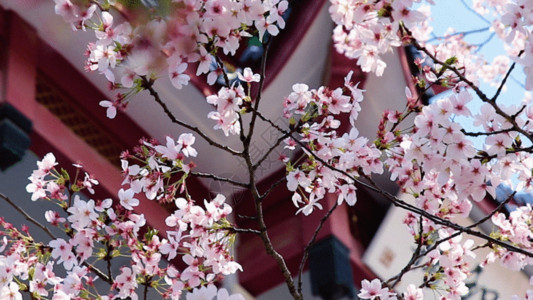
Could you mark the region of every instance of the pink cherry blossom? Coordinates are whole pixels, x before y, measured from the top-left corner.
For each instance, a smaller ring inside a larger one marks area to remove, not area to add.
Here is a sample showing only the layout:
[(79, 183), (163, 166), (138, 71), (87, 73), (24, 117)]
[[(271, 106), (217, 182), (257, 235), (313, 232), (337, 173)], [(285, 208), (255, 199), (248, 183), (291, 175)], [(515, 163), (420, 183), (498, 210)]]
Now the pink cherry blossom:
[(70, 213), (70, 215), (67, 220), (72, 223), (73, 228), (80, 230), (88, 226), (92, 221), (96, 221), (98, 214), (94, 210), (94, 200), (84, 201), (77, 195), (74, 198), (73, 206), (72, 206), (66, 210)]
[(371, 282), (365, 279), (361, 283), (361, 290), (359, 294), (357, 295), (362, 299), (374, 299), (378, 297), (381, 299), (389, 299), (390, 291), (386, 288), (382, 288), (382, 285), (380, 280), (379, 279), (375, 279), (371, 281)]
[(133, 198), (134, 196), (134, 192), (130, 189), (126, 190), (122, 189), (120, 189), (118, 193), (118, 195), (121, 205), (125, 208), (129, 210), (133, 210), (133, 207), (139, 205), (139, 200), (135, 198)]
[(251, 69), (247, 67), (244, 70), (242, 75), (239, 71), (237, 74), (239, 80), (249, 83), (254, 82), (259, 82), (261, 77), (260, 76), (259, 74), (254, 74)]

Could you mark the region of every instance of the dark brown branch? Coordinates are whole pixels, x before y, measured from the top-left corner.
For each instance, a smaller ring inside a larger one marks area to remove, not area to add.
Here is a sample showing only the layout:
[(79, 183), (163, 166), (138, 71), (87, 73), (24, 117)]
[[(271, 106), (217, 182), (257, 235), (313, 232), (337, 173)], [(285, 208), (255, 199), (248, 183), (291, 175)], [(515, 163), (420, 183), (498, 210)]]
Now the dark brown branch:
[(304, 250), (302, 259), (299, 266), (298, 275), (298, 293), (302, 294), (302, 278), (303, 270), (309, 254), (310, 247), (314, 244), (316, 239), (326, 220), (330, 217), (333, 212), (338, 206), (338, 202), (335, 202), (334, 204), (328, 211), (321, 219), (312, 237), (305, 247)]
[[(515, 67), (516, 66), (516, 62), (513, 62), (503, 79), (498, 88), (495, 94), (490, 100), (494, 102), (496, 101), (502, 90), (511, 73)], [(524, 52), (524, 50), (521, 50), (518, 55), (519, 58)]]
[(230, 81), (227, 73), (224, 69), (224, 65), (222, 61), (218, 55), (216, 55), (214, 56), (217, 63), (222, 71), (223, 76), (225, 84), (229, 89), (230, 86)]
[(228, 230), (229, 232), (236, 233), (249, 233), (257, 235), (261, 235), (261, 232), (257, 230), (253, 229), (244, 228), (228, 227), (224, 227), (223, 230)]
[[(506, 149), (506, 154), (509, 154), (523, 152), (531, 153), (533, 150), (533, 145), (525, 148), (520, 148)], [(489, 160), (489, 161), (493, 159), (498, 158), (498, 154), (495, 154), (491, 155), (477, 155), (473, 158), (477, 159), (484, 160)]]
[(45, 232), (50, 238), (55, 239), (57, 239), (56, 238), (48, 228), (40, 223), (18, 206), (8, 197), (3, 194), (0, 193), (0, 197), (4, 200), (15, 209), (30, 222)]
[[(533, 253), (491, 237), (485, 234), (457, 224), (445, 219), (440, 218), (425, 211), (404, 201), (399, 199), (388, 192), (381, 189), (371, 180), (371, 185), (358, 180), (357, 182), (362, 185), (386, 197), (392, 204), (396, 206), (415, 213), (421, 215), (437, 224), (457, 230), (483, 239), (487, 241), (502, 247), (508, 250), (525, 255), (529, 257), (533, 257)], [(368, 176), (367, 179), (372, 180), (368, 178)]]
[(243, 148), (242, 156), (245, 160), (247, 167), (249, 178), (249, 186), (248, 186), (253, 198), (256, 211), (256, 221), (258, 225), (261, 239), (265, 248), (267, 254), (271, 256), (276, 262), (283, 276), (290, 293), (295, 300), (301, 300), (303, 297), (296, 289), (291, 273), (282, 255), (276, 251), (272, 243), (268, 234), (263, 211), (261, 194), (259, 193), (255, 179), (255, 169), (250, 154), (250, 145), (253, 134), (258, 112), (257, 112), (262, 93), (265, 78), (266, 62), (270, 42), (267, 42), (261, 63), (261, 76), (258, 93), (253, 108), (251, 122), (250, 120), (248, 134), (244, 140), (242, 140)]
[(230, 183), (231, 184), (237, 186), (243, 187), (244, 188), (248, 188), (249, 184), (241, 182), (236, 181), (228, 178), (218, 176), (213, 174), (198, 172), (191, 172), (190, 175), (198, 177), (207, 178), (217, 181)]
[(477, 137), (482, 136), (487, 136), (510, 132), (514, 131), (514, 128), (507, 128), (509, 129), (504, 129), (495, 131), (487, 132), (467, 132), (466, 130), (462, 129), (461, 130), (462, 133), (467, 136)]
[(148, 294), (148, 288), (150, 284), (151, 280), (151, 278), (147, 276), (145, 276), (144, 281), (145, 281), (144, 284), (143, 299), (145, 300), (149, 298), (147, 298)]
[[(370, 177), (364, 176), (371, 184), (362, 181), (347, 172), (334, 167), (329, 164), (312, 151), (306, 151), (309, 153), (318, 161), (323, 165), (333, 171), (338, 172), (357, 183), (384, 196), (394, 205), (417, 214), (421, 215), (437, 224), (464, 232), (476, 236), (500, 246), (510, 251), (516, 252), (525, 255), (529, 257), (533, 257), (533, 253), (493, 238), (483, 233), (473, 230), (470, 228), (464, 227), (450, 221), (431, 214), (417, 207), (407, 203), (379, 187)], [(266, 122), (268, 122), (276, 129), (283, 133), (288, 133), (276, 125), (271, 121), (258, 114), (260, 118), (264, 118)], [(293, 139), (304, 149), (307, 149), (306, 145), (297, 139)]]
[(244, 155), (249, 173), (250, 188), (254, 201), (256, 210), (257, 222), (260, 232), (260, 236), (267, 254), (273, 257), (281, 271), (290, 292), (294, 299), (298, 300), (302, 300), (302, 295), (297, 291), (291, 274), (282, 255), (279, 254), (274, 248), (267, 231), (267, 227), (264, 218), (264, 214), (262, 206), (262, 200), (255, 182), (255, 173), (249, 152), (249, 144), (245, 144)]
[(286, 181), (286, 177), (284, 176), (281, 178), (273, 184), (260, 196), (261, 200), (265, 199), (270, 193), (271, 192), (276, 188), (282, 183)]

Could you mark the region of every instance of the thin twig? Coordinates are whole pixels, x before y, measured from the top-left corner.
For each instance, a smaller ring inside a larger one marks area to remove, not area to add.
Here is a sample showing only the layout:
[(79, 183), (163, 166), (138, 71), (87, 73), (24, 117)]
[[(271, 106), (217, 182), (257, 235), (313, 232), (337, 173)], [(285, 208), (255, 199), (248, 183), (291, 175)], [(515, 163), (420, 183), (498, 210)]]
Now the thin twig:
[(280, 145), (283, 140), (289, 136), (288, 134), (284, 134), (279, 138), (277, 140), (266, 152), (254, 165), (253, 168), (256, 169), (261, 166), (261, 165), (276, 148)]
[(8, 197), (3, 194), (0, 193), (0, 197), (4, 200), (14, 208), (30, 222), (44, 231), (47, 235), (53, 239), (57, 239), (56, 238), (52, 232), (45, 226), (40, 223), (18, 206)]
[(225, 227), (220, 229), (227, 230), (233, 233), (249, 233), (259, 235), (261, 235), (261, 233), (259, 230), (244, 228), (229, 227)]
[(333, 212), (338, 206), (337, 200), (334, 204), (328, 211), (321, 219), (312, 237), (305, 247), (303, 252), (303, 256), (299, 266), (298, 275), (298, 291), (301, 295), (302, 293), (302, 278), (303, 270), (309, 254), (310, 247), (314, 244), (316, 239), (326, 220), (330, 217)]
[(191, 172), (190, 175), (203, 178), (208, 178), (216, 181), (225, 182), (238, 186), (245, 188), (249, 188), (249, 184), (233, 180), (229, 178), (223, 177), (208, 173), (196, 172)]
[(225, 84), (229, 89), (230, 86), (230, 81), (227, 73), (225, 69), (224, 68), (224, 64), (220, 58), (220, 57), (216, 55), (214, 56), (217, 63), (222, 71), (223, 76)]
[(281, 178), (269, 187), (260, 197), (262, 200), (266, 198), (270, 193), (282, 183), (286, 181), (286, 177), (285, 176), (281, 176), (283, 177)]
[[(531, 153), (533, 150), (533, 145), (525, 148), (518, 148), (506, 149), (505, 153), (508, 154), (524, 152)], [(478, 159), (480, 159), (489, 161), (493, 159), (497, 158), (500, 156), (498, 154), (495, 154), (491, 155), (477, 155), (473, 158)]]
[[(516, 62), (513, 62), (512, 65), (511, 65), (499, 86), (495, 94), (490, 100), (494, 102), (496, 101), (502, 90), (511, 73), (515, 67), (516, 66)], [(524, 52), (524, 50), (522, 50), (518, 53), (517, 57), (520, 57)]]
[(485, 136), (489, 136), (498, 134), (511, 132), (514, 131), (514, 128), (507, 128), (509, 129), (504, 129), (495, 131), (487, 132), (467, 132), (466, 130), (462, 129), (460, 130), (464, 135), (474, 137)]
[(467, 31), (456, 32), (443, 36), (436, 36), (431, 39), (427, 40), (427, 42), (431, 42), (435, 40), (439, 40), (444, 39), (451, 37), (460, 35), (465, 36), (471, 34), (483, 32), (488, 31), (491, 27), (489, 26), (481, 28)]

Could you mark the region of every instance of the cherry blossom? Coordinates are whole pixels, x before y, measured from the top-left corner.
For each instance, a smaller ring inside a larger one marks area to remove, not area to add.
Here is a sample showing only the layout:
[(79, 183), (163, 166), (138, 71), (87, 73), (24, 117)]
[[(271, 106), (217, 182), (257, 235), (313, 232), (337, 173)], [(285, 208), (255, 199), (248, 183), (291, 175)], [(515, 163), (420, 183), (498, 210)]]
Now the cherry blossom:
[(362, 284), (361, 292), (357, 295), (362, 299), (375, 299), (379, 296), (379, 299), (390, 299), (394, 297), (394, 293), (389, 292), (388, 288), (382, 288), (382, 284), (379, 279), (375, 279), (371, 281), (371, 282), (367, 280), (363, 280), (361, 284)]
[(81, 200), (77, 194), (74, 198), (73, 206), (72, 206), (66, 210), (70, 213), (70, 215), (67, 220), (72, 223), (73, 228), (80, 230), (88, 226), (92, 221), (96, 221), (98, 214), (94, 210), (95, 205), (93, 200), (85, 201)]
[(125, 208), (129, 210), (132, 210), (135, 205), (136, 207), (139, 203), (139, 199), (133, 198), (134, 194), (134, 192), (130, 189), (126, 190), (122, 189), (120, 189), (118, 194), (120, 201), (121, 205)]
[(259, 82), (261, 77), (260, 76), (259, 74), (254, 74), (251, 69), (247, 67), (244, 70), (242, 75), (239, 71), (239, 73), (237, 73), (239, 80), (249, 83), (254, 82)]

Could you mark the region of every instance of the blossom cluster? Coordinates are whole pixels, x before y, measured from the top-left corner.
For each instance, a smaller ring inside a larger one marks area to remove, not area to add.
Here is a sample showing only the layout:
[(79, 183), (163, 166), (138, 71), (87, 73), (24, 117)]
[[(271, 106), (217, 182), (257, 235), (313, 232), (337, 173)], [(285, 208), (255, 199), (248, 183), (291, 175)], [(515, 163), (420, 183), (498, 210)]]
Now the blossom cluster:
[[(378, 143), (388, 158), (384, 161), (393, 179), (399, 184), (402, 192), (413, 196), (415, 206), (426, 212), (443, 219), (456, 220), (458, 216), (468, 217), (472, 208), (472, 201), (483, 201), (487, 196), (496, 197), (495, 189), (502, 182), (516, 190), (531, 191), (532, 156), (521, 148), (521, 134), (511, 122), (515, 122), (519, 128), (529, 131), (531, 121), (525, 103), (522, 107), (501, 105), (497, 107), (514, 119), (506, 118), (489, 103), (482, 104), (480, 112), (474, 114), (468, 109), (468, 104), (472, 99), (470, 92), (459, 85), (448, 95), (422, 108), (420, 112), (414, 119), (414, 129), (395, 131), (396, 139), (387, 139), (387, 134), (381, 134)], [(470, 239), (461, 244), (462, 234), (422, 217), (422, 223), (412, 214), (408, 214), (403, 223), (408, 225), (410, 232), (418, 242), (428, 245), (440, 240), (445, 240), (433, 251), (425, 254), (430, 259), (427, 263), (428, 274), (426, 278), (434, 278), (431, 284), (435, 284), (439, 280), (445, 286), (451, 298), (456, 298), (468, 294), (468, 289), (464, 283), (468, 275), (474, 253), (470, 249), (474, 245)], [(523, 249), (530, 249), (531, 225), (530, 207), (526, 206), (513, 211), (508, 222), (503, 214), (497, 213), (492, 217), (492, 222), (501, 229), (492, 235), (503, 241), (509, 241)], [(492, 263), (498, 258), (503, 265), (513, 270), (520, 270), (532, 262), (526, 255), (507, 250), (498, 245), (492, 245), (490, 254), (484, 259), (484, 264)], [(409, 111), (403, 113), (393, 112), (384, 114), (381, 127), (388, 125), (395, 128)], [(480, 132), (467, 132), (456, 120), (461, 117), (472, 118)], [(476, 149), (470, 136), (482, 136), (483, 140), (482, 149)]]
[[(237, 135), (241, 133), (241, 128), (238, 122), (240, 115), (246, 113), (251, 107), (252, 100), (250, 96), (250, 90), (253, 82), (259, 82), (261, 77), (259, 74), (255, 74), (249, 67), (245, 67), (243, 73), (237, 72), (237, 76), (240, 82), (237, 86), (234, 82), (231, 87), (221, 87), (217, 94), (208, 96), (206, 99), (209, 104), (215, 106), (216, 110), (209, 113), (208, 118), (216, 121), (217, 122), (213, 129), (221, 129), (227, 137), (230, 134)], [(246, 83), (246, 91), (243, 84)]]
[(350, 58), (357, 59), (357, 63), (363, 72), (373, 72), (380, 76), (384, 73), (386, 64), (381, 57), (384, 53), (391, 51), (393, 47), (398, 47), (402, 45), (402, 41), (398, 32), (401, 23), (411, 29), (416, 28), (413, 32), (417, 39), (424, 38), (429, 30), (427, 20), (428, 15), (427, 8), (423, 6), (417, 9), (412, 9), (413, 3), (418, 1), (413, 0), (391, 1), (375, 1), (371, 2), (360, 0), (355, 1), (341, 0), (331, 0), (330, 14), (336, 25), (333, 34), (333, 39), (336, 50)]
[[(43, 159), (37, 163), (38, 169), (33, 171), (32, 175), (28, 179), (32, 182), (26, 186), (27, 192), (32, 194), (31, 198), (32, 202), (42, 198), (53, 199), (63, 201), (67, 199), (69, 190), (76, 192), (85, 189), (92, 194), (94, 193), (93, 186), (98, 184), (98, 181), (91, 175), (85, 172), (83, 179), (79, 179), (79, 170), (83, 167), (78, 164), (73, 165), (78, 169), (75, 178), (70, 178), (64, 169), (58, 170), (55, 167), (57, 164), (55, 156), (51, 153), (48, 153)], [(70, 181), (71, 186), (67, 188), (65, 183)]]
[[(488, 103), (483, 104), (479, 113), (473, 115), (467, 105), (473, 98), (467, 90), (459, 89), (457, 91), (423, 108), (420, 114), (415, 117), (414, 122), (415, 127), (411, 134), (407, 133), (401, 136), (401, 142), (387, 144), (389, 149), (386, 163), (391, 173), (391, 179), (398, 181), (403, 191), (415, 195), (419, 207), (440, 216), (457, 213), (465, 216), (469, 213), (471, 205), (469, 200), (481, 201), (487, 193), (495, 197), (495, 189), (500, 183), (504, 183), (518, 190), (530, 190), (530, 172), (533, 162), (531, 157), (527, 152), (521, 151), (519, 132), (511, 130), (512, 126), (509, 120), (497, 113), (492, 105)], [(476, 149), (467, 134), (454, 119), (462, 116), (474, 118), (474, 125), (484, 129), (480, 135), (485, 136), (482, 149)], [(532, 125), (527, 110), (518, 107), (501, 105), (501, 109), (511, 115), (515, 115), (515, 120), (521, 128), (527, 129)]]
[[(298, 211), (308, 215), (313, 211), (315, 207), (323, 208), (318, 201), (325, 197), (326, 193), (338, 193), (338, 204), (344, 202), (353, 206), (356, 202), (356, 188), (354, 178), (358, 178), (361, 174), (368, 175), (383, 172), (383, 167), (380, 158), (381, 152), (364, 137), (360, 137), (358, 131), (353, 125), (361, 108), (359, 103), (363, 100), (362, 91), (357, 86), (350, 82), (351, 72), (345, 79), (344, 89), (338, 88), (332, 91), (324, 87), (311, 91), (306, 84), (297, 84), (293, 86), (293, 91), (284, 101), (284, 115), (290, 122), (299, 136), (298, 142), (290, 138), (285, 140), (287, 150), (295, 150), (297, 142), (305, 145), (302, 163), (295, 164), (286, 159), (287, 181), (287, 186), (289, 190), (294, 192), (292, 199), (296, 207), (303, 205)], [(352, 128), (346, 133), (339, 135), (342, 117), (349, 117)]]
[[(163, 203), (168, 202), (173, 202), (177, 193), (183, 193), (186, 188), (186, 179), (191, 169), (195, 167), (194, 161), (185, 162), (185, 158), (196, 157), (197, 152), (193, 145), (195, 141), (195, 136), (189, 133), (185, 133), (180, 135), (177, 141), (167, 135), (166, 140), (166, 145), (160, 145), (156, 140), (150, 141), (142, 141), (142, 144), (135, 148), (133, 154), (127, 151), (123, 153), (121, 163), (124, 177), (123, 186), (128, 188), (119, 193), (119, 197), (122, 205), (126, 208), (131, 210), (139, 203), (137, 199), (132, 197), (136, 194), (143, 193), (150, 200), (156, 200)], [(180, 177), (170, 183), (165, 183), (165, 181), (173, 177)]]
[[(492, 216), (492, 223), (497, 226), (499, 230), (493, 235), (502, 241), (509, 241), (523, 249), (531, 251), (533, 247), (531, 241), (533, 238), (533, 224), (532, 226), (533, 213), (530, 204), (520, 207), (510, 213), (508, 219), (503, 213), (497, 213)], [(495, 250), (487, 256), (485, 263), (499, 259), (501, 263), (510, 269), (518, 271), (533, 263), (532, 259), (522, 254), (517, 253), (500, 248), (494, 246)]]
[[(274, 36), (285, 27), (284, 14), (288, 7), (287, 0), (249, 1), (225, 0), (221, 1), (205, 1), (201, 0), (173, 1), (166, 11), (157, 13), (153, 11), (147, 16), (148, 21), (139, 23), (139, 17), (131, 21), (137, 12), (115, 1), (106, 0), (88, 1), (54, 0), (56, 12), (75, 28), (94, 30), (97, 41), (89, 44), (87, 50), (88, 59), (86, 69), (104, 74), (114, 87), (139, 88), (140, 77), (158, 78), (162, 73), (167, 73), (172, 84), (179, 89), (189, 83), (192, 63), (196, 64), (196, 76), (208, 73), (208, 83), (213, 84), (220, 73), (221, 66), (211, 68), (219, 51), (227, 55), (234, 55), (244, 39), (256, 35), (261, 39), (267, 34)], [(123, 108), (128, 102), (120, 92), (115, 100), (103, 102), (101, 106), (108, 107), (108, 116), (114, 117), (117, 108)], [(120, 14), (111, 14), (116, 10)]]
[[(31, 200), (44, 199), (58, 204), (63, 209), (59, 211), (49, 210), (44, 215), (49, 224), (64, 231), (63, 237), (54, 237), (48, 243), (35, 241), (26, 228), (19, 230), (5, 220), (0, 218), (0, 234), (3, 238), (0, 248), (0, 298), (19, 299), (22, 291), (31, 293), (35, 298), (46, 298), (52, 293), (54, 299), (86, 298), (91, 299), (137, 298), (137, 289), (142, 285), (154, 287), (165, 298), (178, 299), (183, 292), (189, 292), (187, 299), (205, 298), (205, 288), (218, 294), (218, 299), (243, 299), (238, 295), (230, 296), (224, 288), (218, 291), (213, 284), (222, 277), (243, 269), (232, 257), (228, 250), (234, 240), (233, 226), (225, 219), (233, 211), (221, 194), (210, 201), (205, 200), (202, 206), (195, 204), (193, 199), (174, 198), (176, 210), (165, 220), (170, 229), (163, 235), (147, 226), (144, 216), (131, 211), (136, 204), (129, 189), (119, 191), (120, 203), (113, 203), (113, 199), (95, 200), (83, 200), (79, 193), (83, 189), (91, 190), (98, 183), (92, 178), (83, 186), (84, 181), (70, 183), (68, 173), (64, 170), (57, 172), (55, 157), (50, 153), (37, 163), (38, 169), (31, 175), (27, 190), (33, 195)], [(191, 136), (183, 135), (178, 141), (181, 152), (190, 155), (195, 153), (192, 147), (187, 146)], [(119, 262), (118, 257), (128, 257), (127, 265), (122, 266), (119, 272), (113, 276), (109, 265)], [(177, 148), (158, 146), (153, 147), (167, 158), (177, 158), (172, 152)], [(95, 284), (97, 280), (109, 283), (108, 289)], [(108, 272), (104, 273), (97, 268), (108, 265)], [(176, 256), (181, 259), (183, 266), (176, 263)], [(28, 282), (21, 292), (21, 282)], [(128, 173), (127, 182), (132, 175)]]

